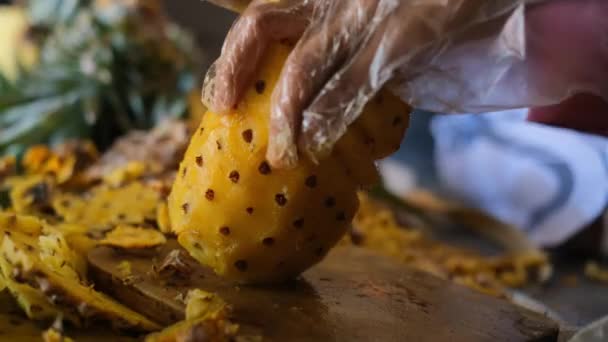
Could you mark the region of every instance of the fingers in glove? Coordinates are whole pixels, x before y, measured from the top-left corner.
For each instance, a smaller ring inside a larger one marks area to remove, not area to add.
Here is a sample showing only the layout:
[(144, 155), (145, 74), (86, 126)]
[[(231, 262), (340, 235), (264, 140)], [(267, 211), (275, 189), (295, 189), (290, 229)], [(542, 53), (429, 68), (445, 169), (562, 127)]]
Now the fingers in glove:
[(309, 15), (306, 13), (311, 10), (311, 5), (295, 0), (290, 0), (279, 3), (270, 3), (260, 0), (255, 0), (245, 11), (232, 27), (227, 37), (220, 57), (208, 74), (203, 91), (203, 101), (215, 112), (224, 113), (233, 109), (252, 80), (261, 62), (268, 45), (271, 41), (288, 40), (296, 40), (301, 36), (308, 24)]
[(412, 50), (425, 48), (421, 42), (429, 41), (428, 36), (434, 35), (434, 29), (427, 25), (415, 23), (412, 27), (416, 30), (416, 39), (410, 38), (406, 40), (405, 36), (412, 32), (400, 24), (406, 7), (401, 8), (379, 8), (375, 18), (378, 23), (359, 50), (341, 70), (337, 72), (323, 88), (308, 108), (303, 113), (301, 133), (298, 144), (302, 152), (306, 153), (312, 160), (322, 159), (330, 153), (334, 145), (346, 131), (349, 125), (356, 120), (369, 100), (383, 87), (386, 82), (393, 78), (398, 66), (416, 62), (412, 60), (407, 63), (401, 59), (414, 55), (418, 56), (421, 54), (409, 54)]
[(273, 94), (271, 113), (270, 140), (267, 158), (274, 167), (287, 168), (295, 166), (298, 160), (298, 155), (296, 143), (302, 117), (302, 112), (334, 72), (340, 68), (349, 55), (358, 50), (362, 37), (375, 13), (379, 0), (347, 0), (341, 1), (325, 2), (315, 9), (313, 22), (287, 60)]

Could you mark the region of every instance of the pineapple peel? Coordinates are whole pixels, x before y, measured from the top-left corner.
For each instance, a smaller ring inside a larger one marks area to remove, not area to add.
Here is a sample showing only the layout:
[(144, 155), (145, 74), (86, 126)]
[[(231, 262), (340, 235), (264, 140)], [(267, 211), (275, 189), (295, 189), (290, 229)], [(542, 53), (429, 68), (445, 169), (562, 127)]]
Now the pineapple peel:
[(357, 189), (375, 183), (378, 176), (373, 162), (397, 150), (406, 130), (410, 108), (389, 93), (381, 93), (367, 105), (364, 111), (336, 145), (332, 153), (317, 164), (302, 157), (299, 166), (289, 170), (272, 169), (265, 159), (268, 141), (270, 102), (271, 94), (290, 49), (282, 45), (277, 45), (268, 51), (265, 65), (260, 70), (257, 80), (233, 113), (223, 116), (207, 113), (193, 136), (180, 168), (169, 199), (169, 212), (172, 229), (178, 236), (179, 242), (200, 262), (213, 268), (221, 276), (243, 282), (265, 282), (280, 281), (297, 275), (322, 259), (345, 233), (358, 207)]
[(156, 247), (166, 243), (166, 239), (164, 235), (157, 230), (133, 226), (127, 225), (120, 225), (105, 235), (105, 238), (100, 241), (99, 244), (124, 249), (143, 249)]
[[(9, 231), (3, 226), (0, 230), (1, 235), (0, 250), (0, 266), (3, 278), (12, 286), (11, 291), (30, 318), (47, 320), (62, 315), (67, 319), (79, 325), (99, 321), (105, 321), (111, 323), (113, 327), (120, 329), (129, 328), (135, 331), (149, 331), (158, 330), (159, 326), (145, 317), (125, 307), (111, 298), (91, 288), (81, 277), (77, 276), (76, 261), (67, 259), (60, 263), (48, 259), (45, 254), (52, 255), (58, 258), (63, 254), (70, 257), (57, 248), (65, 245), (65, 241), (60, 239), (58, 235), (48, 235), (44, 232), (40, 237), (17, 230)], [(40, 238), (46, 236), (57, 242), (50, 244)], [(48, 253), (43, 250), (55, 248), (56, 253)], [(71, 268), (72, 272), (64, 272), (62, 268)]]

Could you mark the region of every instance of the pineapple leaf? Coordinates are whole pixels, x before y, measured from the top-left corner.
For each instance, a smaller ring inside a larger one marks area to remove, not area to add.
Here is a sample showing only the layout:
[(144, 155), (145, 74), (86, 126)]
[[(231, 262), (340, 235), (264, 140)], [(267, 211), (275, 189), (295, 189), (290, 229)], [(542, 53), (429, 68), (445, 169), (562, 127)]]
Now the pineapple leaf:
[(157, 0), (138, 1), (48, 0), (30, 0), (28, 8), (29, 18), (39, 42), (39, 64), (31, 70), (21, 68), (15, 81), (10, 81), (7, 76), (0, 75), (0, 153), (15, 153), (34, 143), (56, 143), (69, 138), (92, 138), (100, 148), (108, 147), (114, 138), (132, 129), (148, 129), (167, 117), (179, 117), (186, 114), (188, 94), (194, 87), (199, 64), (202, 60), (192, 37), (167, 20), (160, 11)]

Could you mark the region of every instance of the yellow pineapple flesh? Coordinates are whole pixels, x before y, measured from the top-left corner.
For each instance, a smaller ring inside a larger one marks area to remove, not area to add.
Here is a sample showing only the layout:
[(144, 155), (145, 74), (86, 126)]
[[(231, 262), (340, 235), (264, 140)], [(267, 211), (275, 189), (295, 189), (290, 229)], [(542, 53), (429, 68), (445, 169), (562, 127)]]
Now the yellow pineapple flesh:
[(303, 157), (296, 169), (273, 170), (265, 160), (268, 138), (270, 99), (273, 88), (290, 49), (282, 45), (276, 45), (267, 52), (266, 63), (261, 69), (257, 80), (233, 113), (223, 116), (207, 113), (193, 136), (180, 168), (169, 199), (169, 211), (172, 230), (178, 235), (179, 242), (200, 262), (211, 267), (220, 275), (242, 282), (259, 282), (278, 281), (295, 276), (322, 259), (327, 252), (345, 233), (358, 207), (357, 191), (360, 187), (372, 185), (378, 177), (373, 161), (386, 156), (398, 148), (407, 127), (409, 107), (388, 93), (381, 93), (367, 105), (362, 115), (349, 129), (330, 155), (316, 164)]

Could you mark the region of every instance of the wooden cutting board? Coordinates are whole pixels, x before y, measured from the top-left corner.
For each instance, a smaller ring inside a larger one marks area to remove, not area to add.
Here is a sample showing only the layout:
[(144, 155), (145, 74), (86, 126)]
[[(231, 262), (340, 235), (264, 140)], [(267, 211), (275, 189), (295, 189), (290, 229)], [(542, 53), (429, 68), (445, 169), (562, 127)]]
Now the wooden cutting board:
[[(341, 247), (336, 249), (320, 264), (305, 273), (301, 279), (279, 286), (241, 286), (225, 281), (194, 261), (183, 251), (179, 252), (179, 259), (185, 262), (189, 276), (185, 279), (159, 275), (158, 269), (169, 252), (179, 248), (175, 241), (171, 241), (156, 254), (141, 256), (123, 254), (106, 247), (97, 248), (90, 253), (91, 272), (97, 288), (112, 294), (125, 304), (157, 321), (169, 324), (183, 318), (185, 307), (182, 299), (189, 289), (197, 288), (218, 294), (233, 307), (233, 320), (241, 326), (240, 333), (249, 336), (262, 336), (264, 341), (461, 341), (557, 341), (558, 325), (545, 317), (525, 310), (503, 300), (486, 296), (418, 271), (407, 268), (373, 252), (354, 247)], [(131, 274), (126, 277), (124, 260), (130, 262)]]

